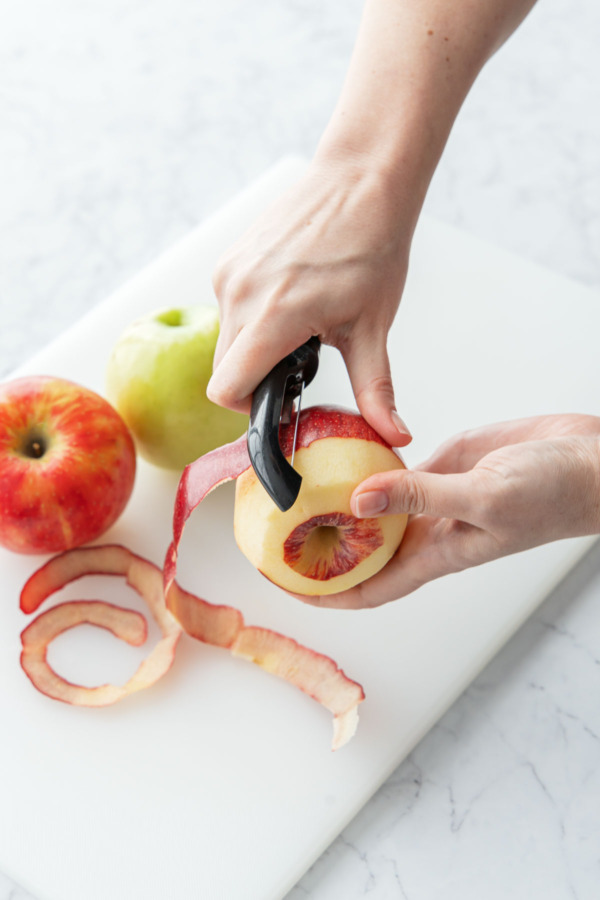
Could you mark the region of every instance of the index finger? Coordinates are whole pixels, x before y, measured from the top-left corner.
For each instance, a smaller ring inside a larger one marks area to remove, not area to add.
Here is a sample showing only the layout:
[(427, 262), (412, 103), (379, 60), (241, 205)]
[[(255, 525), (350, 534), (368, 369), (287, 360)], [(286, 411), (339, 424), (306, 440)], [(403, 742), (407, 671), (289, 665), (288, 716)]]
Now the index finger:
[(207, 396), (212, 402), (236, 411), (246, 413), (250, 412), (251, 396), (256, 387), (278, 362), (310, 338), (312, 334), (308, 325), (283, 327), (281, 322), (273, 317), (271, 320), (258, 320), (244, 326), (230, 345), (213, 374), (207, 389)]

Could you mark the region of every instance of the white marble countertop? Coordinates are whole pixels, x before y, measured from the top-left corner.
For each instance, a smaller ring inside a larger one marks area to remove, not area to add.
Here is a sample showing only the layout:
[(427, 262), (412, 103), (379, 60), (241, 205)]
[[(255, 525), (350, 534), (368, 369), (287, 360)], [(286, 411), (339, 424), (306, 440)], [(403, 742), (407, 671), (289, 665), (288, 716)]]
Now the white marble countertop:
[[(197, 0), (72, 0), (9, 2), (0, 35), (3, 82), (0, 91), (0, 376), (5, 375), (275, 161), (290, 152), (310, 155), (332, 108), (346, 68), (362, 5), (361, 0), (324, 4), (318, 0), (222, 0), (217, 5)], [(463, 900), (500, 900), (509, 897), (550, 900), (597, 900), (600, 886), (600, 546), (560, 586), (436, 726), (288, 896), (288, 900), (352, 900), (357, 897)], [(600, 9), (595, 0), (541, 0), (525, 24), (488, 66), (464, 106), (427, 199), (426, 211), (600, 290)], [(0, 900), (25, 900), (27, 893), (0, 873)]]

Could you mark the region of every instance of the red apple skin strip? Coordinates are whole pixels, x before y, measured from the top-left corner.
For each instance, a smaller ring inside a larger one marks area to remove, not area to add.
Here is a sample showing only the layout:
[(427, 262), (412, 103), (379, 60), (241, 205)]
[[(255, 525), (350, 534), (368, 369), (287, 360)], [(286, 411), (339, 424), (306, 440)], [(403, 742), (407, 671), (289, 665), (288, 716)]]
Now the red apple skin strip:
[(182, 628), (166, 606), (163, 593), (161, 569), (118, 544), (69, 550), (53, 558), (34, 574), (27, 583), (25, 607), (31, 604), (35, 610), (43, 600), (67, 584), (88, 574), (124, 575), (129, 585), (143, 597), (162, 633), (162, 637), (126, 684), (120, 686), (107, 684), (94, 688), (74, 685), (61, 677), (49, 666), (46, 653), (49, 643), (60, 633), (79, 624), (87, 623), (106, 628), (130, 643), (144, 643), (146, 627), (145, 618), (138, 613), (99, 601), (72, 601), (61, 604), (38, 616), (21, 634), (23, 649), (20, 662), (36, 689), (54, 698), (75, 705), (102, 706), (113, 703), (134, 692), (151, 686), (171, 667)]
[(214, 605), (182, 589), (177, 583), (173, 581), (167, 596), (167, 607), (181, 625), (187, 634), (202, 642), (228, 649), (232, 646), (239, 632), (244, 626), (243, 614), (238, 610), (232, 607), (224, 605)]
[(316, 652), (277, 632), (264, 628), (249, 626), (240, 631), (231, 649), (233, 655), (255, 663), (268, 672), (286, 680), (319, 702), (334, 714), (334, 732), (332, 749), (337, 750), (354, 735), (358, 722), (357, 705), (366, 698), (360, 684), (349, 679), (331, 658)]
[(190, 515), (206, 496), (222, 484), (235, 479), (250, 466), (245, 433), (235, 441), (217, 448), (202, 456), (184, 468), (177, 490), (173, 519), (173, 540), (168, 549), (164, 565), (164, 584), (165, 596), (169, 595), (170, 589), (175, 580), (178, 548), (185, 525)]
[[(299, 645), (294, 640), (263, 628), (243, 628), (243, 617), (236, 621), (231, 611), (223, 614), (224, 622), (213, 631), (216, 623), (207, 616), (207, 603), (177, 587), (176, 576), (178, 548), (187, 519), (207, 495), (219, 486), (238, 477), (250, 466), (246, 435), (235, 441), (209, 452), (186, 467), (178, 485), (173, 518), (173, 540), (168, 550), (164, 565), (164, 584), (169, 606), (188, 633), (201, 640), (231, 649), (233, 654), (249, 659), (291, 682), (327, 707), (334, 715), (333, 749), (339, 748), (354, 735), (358, 722), (357, 705), (365, 698), (362, 687), (348, 678), (331, 659)], [(322, 406), (317, 424), (306, 409), (300, 416), (297, 432), (297, 448), (306, 447), (329, 432), (333, 421), (338, 432), (353, 437), (373, 440), (385, 445), (385, 441), (361, 417), (340, 407)], [(280, 427), (280, 442), (285, 455), (291, 454), (295, 423)], [(273, 669), (265, 664), (266, 654), (278, 663)], [(259, 635), (264, 654), (259, 654)], [(230, 633), (225, 626), (225, 619), (232, 629)], [(294, 665), (288, 663), (295, 654), (296, 658)], [(207, 641), (205, 634), (213, 635)]]
[(23, 612), (29, 614), (37, 610), (44, 600), (68, 584), (87, 575), (104, 574), (127, 576), (134, 554), (122, 545), (101, 545), (103, 546), (82, 547), (60, 553), (53, 557), (30, 577), (21, 591), (20, 607)]
[[(355, 412), (340, 406), (328, 405), (318, 405), (318, 416), (314, 416), (315, 408), (308, 407), (301, 411), (298, 424), (296, 445), (296, 449), (306, 448), (316, 440), (336, 434), (342, 434), (349, 438), (353, 438), (373, 441), (389, 447), (388, 443), (360, 416)], [(289, 424), (280, 425), (280, 445), (285, 456), (291, 456), (295, 429), (295, 419)]]
[(21, 634), (23, 649), (21, 655), (21, 665), (35, 687), (47, 696), (75, 705), (100, 706), (115, 703), (128, 693), (124, 687), (108, 684), (92, 688), (78, 686), (58, 676), (47, 661), (47, 648), (53, 639), (67, 630), (82, 624), (88, 624), (104, 628), (133, 646), (140, 646), (145, 642), (147, 635), (147, 622), (140, 613), (100, 601), (87, 600), (62, 603), (39, 615)]

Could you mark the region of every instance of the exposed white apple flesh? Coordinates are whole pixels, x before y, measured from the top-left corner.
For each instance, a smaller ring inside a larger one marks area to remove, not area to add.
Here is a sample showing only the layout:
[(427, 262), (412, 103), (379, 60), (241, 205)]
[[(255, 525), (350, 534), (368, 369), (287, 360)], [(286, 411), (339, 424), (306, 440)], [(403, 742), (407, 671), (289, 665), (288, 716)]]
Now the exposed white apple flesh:
[(238, 545), (249, 561), (269, 579), (286, 590), (296, 594), (319, 595), (341, 592), (369, 578), (382, 568), (398, 548), (406, 528), (407, 516), (403, 514), (359, 520), (352, 515), (350, 501), (354, 488), (364, 479), (375, 473), (405, 467), (399, 457), (356, 413), (324, 407), (314, 407), (301, 413), (294, 467), (303, 476), (300, 492), (295, 504), (285, 512), (280, 511), (260, 483), (252, 468), (246, 470), (237, 478), (234, 520), (234, 532)]

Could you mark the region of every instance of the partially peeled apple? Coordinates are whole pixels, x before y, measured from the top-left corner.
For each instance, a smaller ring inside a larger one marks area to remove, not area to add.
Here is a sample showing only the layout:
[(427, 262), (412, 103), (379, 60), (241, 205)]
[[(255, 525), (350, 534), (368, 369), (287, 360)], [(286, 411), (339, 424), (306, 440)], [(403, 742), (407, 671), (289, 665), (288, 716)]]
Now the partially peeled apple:
[[(238, 546), (253, 565), (273, 582), (289, 592), (306, 595), (321, 595), (342, 592), (371, 577), (387, 563), (401, 542), (407, 523), (407, 515), (392, 515), (379, 518), (358, 519), (351, 514), (350, 501), (354, 488), (367, 477), (382, 471), (405, 468), (402, 461), (390, 446), (357, 413), (333, 407), (311, 407), (300, 414), (294, 468), (303, 476), (299, 495), (292, 508), (283, 512), (275, 505), (259, 481), (253, 469), (249, 468), (237, 479), (234, 519), (234, 532)], [(293, 437), (293, 425), (282, 427), (280, 435), (284, 454), (290, 459)]]
[[(406, 514), (357, 520), (351, 513), (350, 500), (353, 490), (364, 479), (378, 472), (405, 467), (396, 453), (358, 413), (334, 406), (316, 406), (303, 410), (299, 417), (294, 465), (303, 478), (298, 498), (289, 511), (281, 512), (259, 482), (249, 462), (245, 436), (200, 458), (185, 469), (179, 485), (174, 514), (174, 538), (165, 563), (166, 588), (175, 578), (178, 546), (187, 517), (210, 491), (225, 481), (237, 478), (234, 517), (234, 532), (239, 548), (254, 566), (270, 580), (290, 593), (314, 596), (345, 591), (372, 576), (384, 566), (395, 553), (403, 537), (407, 522)], [(284, 454), (290, 459), (296, 422), (280, 427), (280, 441)]]

